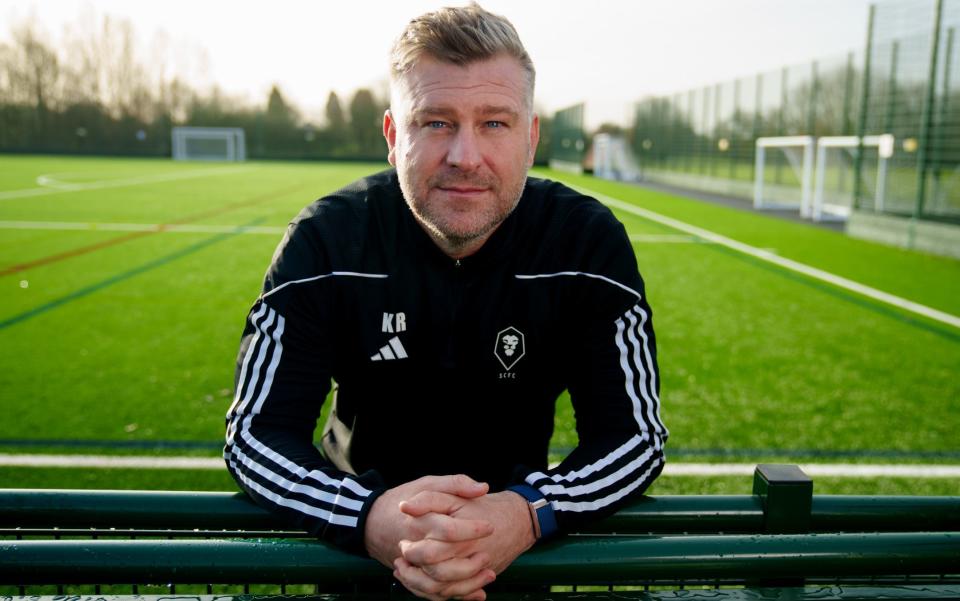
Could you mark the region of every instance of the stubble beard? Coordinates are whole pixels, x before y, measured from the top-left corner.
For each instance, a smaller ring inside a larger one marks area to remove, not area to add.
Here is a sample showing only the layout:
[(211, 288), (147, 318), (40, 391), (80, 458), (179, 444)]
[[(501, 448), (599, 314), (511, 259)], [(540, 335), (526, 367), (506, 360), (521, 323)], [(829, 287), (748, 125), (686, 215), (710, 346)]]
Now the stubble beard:
[[(402, 193), (415, 218), (434, 240), (449, 254), (456, 254), (480, 241), (485, 241), (509, 216), (518, 204), (526, 183), (526, 174), (505, 188), (498, 185), (496, 178), (481, 174), (466, 175), (455, 169), (431, 177), (425, 183), (422, 189), (417, 190), (410, 178), (401, 172), (399, 178)], [(428, 199), (430, 191), (442, 187), (463, 186), (488, 188), (494, 195), (496, 200), (479, 211), (476, 221), (466, 227), (456, 226), (446, 218), (443, 209), (434, 205), (444, 201)]]

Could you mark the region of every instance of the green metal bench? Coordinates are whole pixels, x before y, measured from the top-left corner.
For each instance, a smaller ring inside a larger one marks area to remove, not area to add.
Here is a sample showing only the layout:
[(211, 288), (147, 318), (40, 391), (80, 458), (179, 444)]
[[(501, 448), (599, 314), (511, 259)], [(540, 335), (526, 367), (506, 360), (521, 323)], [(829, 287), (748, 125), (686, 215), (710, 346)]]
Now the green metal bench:
[[(495, 599), (613, 598), (620, 599), (795, 599), (960, 598), (960, 497), (884, 497), (812, 495), (812, 482), (795, 466), (763, 465), (757, 468), (752, 496), (665, 496), (644, 498), (584, 532), (541, 545), (522, 556), (498, 578)], [(67, 595), (94, 598), (163, 595), (207, 597), (309, 594), (324, 599), (403, 597), (405, 593), (390, 582), (388, 571), (369, 559), (349, 555), (287, 527), (240, 493), (150, 492), (0, 489), (0, 597)]]

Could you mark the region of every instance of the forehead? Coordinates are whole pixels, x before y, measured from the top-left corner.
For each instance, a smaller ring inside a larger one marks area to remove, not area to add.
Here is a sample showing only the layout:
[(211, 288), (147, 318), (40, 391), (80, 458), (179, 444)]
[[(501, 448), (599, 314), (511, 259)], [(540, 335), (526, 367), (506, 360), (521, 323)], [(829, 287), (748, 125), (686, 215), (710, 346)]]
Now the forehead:
[(437, 60), (425, 55), (397, 82), (396, 88), (402, 102), (412, 111), (430, 107), (459, 108), (492, 103), (511, 107), (519, 112), (523, 109), (527, 87), (526, 73), (518, 61), (509, 56), (504, 55), (470, 63), (463, 66)]

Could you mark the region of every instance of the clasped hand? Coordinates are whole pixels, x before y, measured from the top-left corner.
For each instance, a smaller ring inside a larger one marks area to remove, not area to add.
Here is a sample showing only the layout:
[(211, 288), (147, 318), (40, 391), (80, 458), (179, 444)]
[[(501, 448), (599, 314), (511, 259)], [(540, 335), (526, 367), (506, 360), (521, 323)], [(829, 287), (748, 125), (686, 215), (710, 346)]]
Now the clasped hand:
[(370, 555), (393, 570), (394, 576), (417, 596), (433, 600), (457, 598), (469, 601), (483, 601), (486, 597), (483, 588), (535, 542), (525, 499), (512, 492), (488, 493), (488, 486), (461, 475), (451, 476), (428, 476), (386, 491), (376, 500), (367, 517), (365, 540)]

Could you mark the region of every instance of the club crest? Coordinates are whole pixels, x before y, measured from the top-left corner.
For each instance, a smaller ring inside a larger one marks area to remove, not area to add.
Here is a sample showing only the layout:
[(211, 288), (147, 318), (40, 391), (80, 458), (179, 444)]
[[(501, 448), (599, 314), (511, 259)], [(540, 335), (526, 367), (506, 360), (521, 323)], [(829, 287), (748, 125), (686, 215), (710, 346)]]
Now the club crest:
[(524, 334), (512, 326), (498, 332), (494, 354), (508, 372), (525, 354)]

